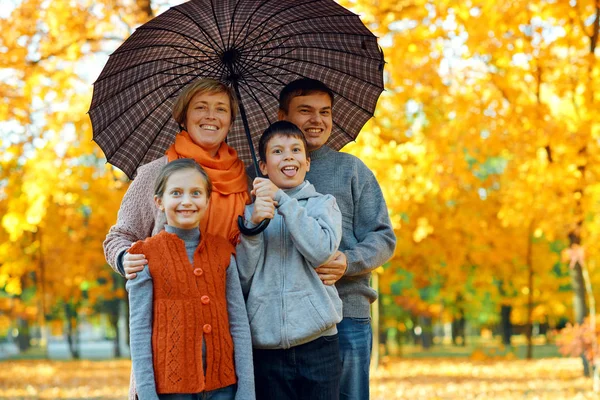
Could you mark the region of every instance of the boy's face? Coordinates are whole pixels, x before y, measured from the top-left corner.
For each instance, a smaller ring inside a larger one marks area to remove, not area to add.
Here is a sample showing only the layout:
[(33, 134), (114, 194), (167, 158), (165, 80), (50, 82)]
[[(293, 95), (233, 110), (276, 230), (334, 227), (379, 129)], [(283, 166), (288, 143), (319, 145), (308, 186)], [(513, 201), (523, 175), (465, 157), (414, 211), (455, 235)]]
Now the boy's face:
[(317, 92), (304, 96), (297, 96), (291, 99), (287, 113), (280, 109), (278, 115), (280, 120), (286, 120), (295, 124), (301, 129), (306, 139), (308, 146), (308, 151), (312, 151), (316, 150), (324, 145), (330, 137), (332, 129), (332, 105), (331, 100), (328, 94), (323, 92)]
[(310, 162), (306, 154), (306, 150), (301, 139), (292, 136), (274, 135), (268, 142), (266, 146), (266, 159), (263, 163), (262, 159), (259, 164), (262, 174), (267, 176), (275, 185), (282, 189), (287, 189), (295, 187), (299, 185), (304, 181), (306, 173), (310, 168)]

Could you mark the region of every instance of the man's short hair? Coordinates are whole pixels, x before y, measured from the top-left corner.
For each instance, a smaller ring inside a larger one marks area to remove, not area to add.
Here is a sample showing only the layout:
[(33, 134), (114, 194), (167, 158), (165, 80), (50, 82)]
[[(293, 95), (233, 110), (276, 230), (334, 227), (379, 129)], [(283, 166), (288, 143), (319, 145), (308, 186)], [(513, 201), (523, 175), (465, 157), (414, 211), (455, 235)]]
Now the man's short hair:
[(281, 91), (279, 97), (279, 109), (286, 114), (289, 112), (289, 106), (292, 99), (299, 96), (305, 96), (317, 93), (326, 93), (330, 98), (332, 105), (334, 100), (334, 93), (326, 84), (318, 80), (307, 78), (301, 78), (288, 83)]

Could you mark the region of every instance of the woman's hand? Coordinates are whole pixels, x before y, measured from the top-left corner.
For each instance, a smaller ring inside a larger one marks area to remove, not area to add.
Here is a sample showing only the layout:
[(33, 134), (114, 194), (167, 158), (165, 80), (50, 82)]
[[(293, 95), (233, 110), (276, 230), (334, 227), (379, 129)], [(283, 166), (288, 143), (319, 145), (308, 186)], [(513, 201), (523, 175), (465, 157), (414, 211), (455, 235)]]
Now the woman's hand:
[(255, 178), (253, 184), (253, 188), (251, 192), (252, 195), (256, 196), (253, 212), (251, 216), (251, 222), (257, 226), (262, 221), (266, 219), (273, 219), (275, 215), (275, 210), (277, 203), (274, 199), (276, 191), (280, 189), (268, 179), (262, 178)]
[(135, 273), (142, 271), (144, 267), (147, 263), (147, 261), (144, 254), (131, 254), (126, 252), (123, 257), (123, 265), (125, 273), (125, 277), (127, 280), (136, 278), (137, 274)]

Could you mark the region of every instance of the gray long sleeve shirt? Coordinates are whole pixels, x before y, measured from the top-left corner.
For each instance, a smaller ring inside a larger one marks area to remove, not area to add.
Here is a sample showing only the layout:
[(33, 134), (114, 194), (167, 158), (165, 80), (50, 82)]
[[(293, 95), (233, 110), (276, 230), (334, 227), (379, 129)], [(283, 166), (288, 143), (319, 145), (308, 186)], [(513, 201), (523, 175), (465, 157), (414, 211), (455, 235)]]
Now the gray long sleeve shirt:
[[(153, 289), (152, 278), (147, 266), (133, 279), (127, 281), (126, 288), (129, 293), (130, 309), (130, 336), (132, 367), (139, 399), (144, 400), (149, 399), (153, 400), (162, 398), (156, 392), (154, 376), (152, 352), (152, 321)], [(255, 393), (250, 332), (246, 310), (235, 260), (232, 255), (230, 265), (227, 270), (226, 284), (228, 313), (231, 333), (234, 346), (234, 359), (237, 378), (237, 385), (236, 400), (255, 400)], [(198, 229), (184, 230), (165, 225), (165, 231), (176, 234), (185, 242), (186, 251), (191, 263), (193, 263), (193, 256), (200, 240), (200, 233)], [(203, 362), (205, 362), (205, 352), (203, 352)]]
[(319, 193), (330, 194), (335, 197), (342, 214), (342, 237), (339, 250), (346, 255), (348, 266), (346, 273), (335, 285), (343, 302), (343, 317), (370, 317), (370, 304), (377, 299), (377, 292), (370, 287), (371, 271), (383, 264), (393, 256), (396, 239), (381, 189), (372, 171), (358, 158), (349, 154), (335, 151), (325, 145), (310, 153), (310, 169), (305, 179), (310, 181)]

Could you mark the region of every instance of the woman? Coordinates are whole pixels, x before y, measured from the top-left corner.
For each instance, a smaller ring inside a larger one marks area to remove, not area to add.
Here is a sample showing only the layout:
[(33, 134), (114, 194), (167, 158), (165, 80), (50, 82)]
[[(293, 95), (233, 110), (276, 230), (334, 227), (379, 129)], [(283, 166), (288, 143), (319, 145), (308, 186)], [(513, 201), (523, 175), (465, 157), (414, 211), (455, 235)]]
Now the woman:
[(174, 144), (168, 149), (165, 156), (139, 168), (136, 177), (126, 192), (121, 205), (116, 223), (109, 231), (104, 244), (104, 249), (106, 260), (114, 270), (129, 279), (134, 278), (147, 262), (142, 254), (130, 255), (127, 251), (133, 243), (154, 235), (164, 229), (165, 217), (154, 205), (153, 194), (153, 185), (162, 167), (169, 161), (180, 158), (192, 158), (206, 170), (213, 184), (213, 190), (209, 207), (200, 225), (202, 232), (223, 236), (236, 246), (239, 233), (236, 216), (243, 215), (244, 206), (249, 202), (247, 179), (243, 163), (238, 159), (236, 151), (224, 142), (237, 112), (237, 100), (232, 90), (217, 80), (209, 79), (200, 79), (185, 87), (175, 102), (173, 109), (173, 116), (181, 128), (181, 132), (176, 136)]
[[(109, 231), (103, 245), (106, 259), (114, 270), (129, 279), (134, 279), (148, 262), (143, 254), (129, 254), (127, 251), (133, 243), (154, 235), (164, 229), (166, 217), (154, 204), (154, 184), (163, 166), (170, 161), (181, 158), (191, 158), (201, 165), (210, 177), (213, 187), (209, 205), (200, 225), (201, 231), (225, 237), (235, 246), (238, 240), (239, 232), (237, 224), (237, 215), (243, 215), (244, 207), (250, 201), (244, 164), (238, 159), (236, 151), (224, 142), (237, 113), (237, 100), (232, 90), (218, 81), (211, 79), (200, 79), (185, 87), (176, 100), (173, 109), (173, 116), (181, 129), (173, 144), (166, 152), (165, 156), (139, 168), (121, 203), (116, 223)], [(136, 399), (134, 378), (132, 373), (129, 398)]]

